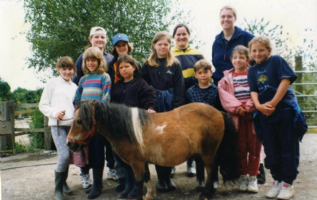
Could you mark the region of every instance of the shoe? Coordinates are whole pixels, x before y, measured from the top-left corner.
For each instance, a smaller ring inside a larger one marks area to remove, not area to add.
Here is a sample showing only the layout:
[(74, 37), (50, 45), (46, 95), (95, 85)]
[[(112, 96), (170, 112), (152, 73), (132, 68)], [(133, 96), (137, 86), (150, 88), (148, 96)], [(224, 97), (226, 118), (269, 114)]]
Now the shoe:
[(214, 181), (213, 183), (214, 189), (217, 189), (219, 186), (219, 182), (218, 181)]
[(258, 193), (258, 189), (257, 180), (256, 176), (250, 176), (248, 180), (248, 182), (247, 191), (253, 193)]
[(267, 191), (266, 197), (269, 198), (276, 198), (279, 194), (280, 191), (282, 187), (282, 183), (279, 183), (279, 182), (275, 180), (273, 183), (273, 184), (268, 192)]
[(65, 181), (63, 183), (63, 193), (67, 194), (68, 195), (72, 195), (73, 193), (73, 192), (68, 186), (66, 181), (68, 177), (68, 174), (69, 168), (67, 167), (65, 172), (63, 172), (63, 176), (65, 177)]
[(260, 163), (259, 168), (260, 174), (257, 175), (257, 180), (258, 184), (265, 184), (266, 180), (264, 167), (263, 163)]
[(248, 176), (246, 175), (240, 175), (238, 190), (241, 191), (247, 191), (248, 187)]
[(126, 182), (125, 178), (119, 178), (115, 189), (116, 192), (122, 192), (125, 188), (125, 182)]
[(54, 199), (57, 200), (65, 200), (65, 197), (63, 195), (63, 184), (64, 180), (65, 180), (63, 176), (63, 172), (56, 172), (55, 170), (55, 184)]
[(165, 183), (163, 179), (158, 179), (158, 181), (156, 185), (156, 190), (159, 192), (163, 193), (168, 191), (167, 185)]
[(93, 173), (93, 183), (92, 188), (89, 194), (88, 195), (88, 199), (94, 199), (100, 196), (102, 192), (103, 186), (102, 182), (103, 172), (103, 168), (94, 168), (92, 169)]
[(113, 169), (109, 169), (108, 173), (107, 174), (107, 179), (118, 180), (119, 179), (117, 175), (115, 170)]
[(282, 182), (282, 186), (280, 191), (277, 197), (277, 199), (280, 199), (287, 200), (293, 197), (294, 193), (294, 191), (293, 186), (284, 182)]
[(92, 184), (92, 180), (91, 182), (89, 174), (82, 174), (81, 172), (80, 177), (80, 178), (83, 188), (85, 189), (89, 188)]

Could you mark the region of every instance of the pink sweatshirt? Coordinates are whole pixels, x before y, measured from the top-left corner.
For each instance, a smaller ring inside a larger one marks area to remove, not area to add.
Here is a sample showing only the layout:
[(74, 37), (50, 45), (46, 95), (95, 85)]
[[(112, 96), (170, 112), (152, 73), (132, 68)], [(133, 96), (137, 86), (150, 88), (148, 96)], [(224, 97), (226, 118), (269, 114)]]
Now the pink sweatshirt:
[[(246, 102), (245, 106), (236, 98), (234, 94), (233, 75), (234, 69), (230, 69), (232, 70), (227, 70), (222, 73), (224, 73), (224, 77), (218, 82), (218, 90), (221, 103), (224, 109), (229, 113), (233, 120), (236, 128), (237, 130), (239, 129), (238, 124), (239, 126), (239, 118), (238, 113), (239, 109), (243, 108), (248, 109), (246, 108), (250, 108), (253, 113), (255, 111), (255, 107), (251, 99), (251, 98)], [(253, 127), (253, 131), (254, 133), (254, 129)]]

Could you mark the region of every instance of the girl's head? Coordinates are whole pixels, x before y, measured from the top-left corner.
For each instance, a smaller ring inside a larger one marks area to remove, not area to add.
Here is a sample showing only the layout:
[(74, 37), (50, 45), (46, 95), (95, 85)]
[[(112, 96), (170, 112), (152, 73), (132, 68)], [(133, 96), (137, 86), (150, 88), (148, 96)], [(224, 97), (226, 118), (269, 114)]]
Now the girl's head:
[(221, 7), (220, 14), (220, 21), (221, 25), (224, 30), (228, 29), (232, 29), (237, 18), (236, 11), (233, 7), (227, 5), (222, 8)]
[(71, 57), (67, 56), (63, 56), (65, 57), (62, 57), (58, 60), (56, 65), (57, 71), (60, 75), (65, 81), (70, 81), (74, 74), (74, 72), (76, 76), (76, 68), (74, 63)]
[(248, 48), (242, 45), (237, 45), (233, 50), (230, 58), (232, 63), (234, 67), (236, 72), (244, 72), (249, 66), (250, 59), (248, 53)]
[(174, 62), (178, 62), (176, 58), (172, 55), (171, 50), (171, 38), (167, 31), (162, 31), (155, 34), (155, 35), (152, 41), (152, 50), (149, 57), (148, 62), (150, 66), (155, 66), (155, 67), (159, 66), (159, 65), (156, 60), (159, 58), (166, 58), (167, 62), (167, 66), (170, 67)]
[(259, 64), (267, 60), (270, 56), (272, 51), (272, 47), (270, 41), (270, 39), (266, 36), (263, 35), (255, 37), (248, 43), (249, 51), (253, 60), (258, 64)]
[(112, 55), (117, 56), (115, 57), (120, 57), (124, 55), (129, 54), (132, 52), (133, 48), (129, 43), (129, 39), (127, 35), (119, 33), (120, 34), (115, 35), (112, 39), (113, 46), (114, 48), (112, 50)]
[(182, 23), (175, 25), (173, 32), (173, 37), (176, 43), (177, 48), (182, 49), (183, 49), (187, 48), (190, 36), (190, 31), (187, 25)]
[(90, 48), (86, 49), (83, 55), (83, 60), (82, 67), (83, 71), (85, 74), (90, 73), (103, 73), (107, 71), (107, 68), (105, 60), (103, 56), (103, 54), (99, 48), (95, 47), (88, 47)]
[(107, 39), (106, 32), (104, 28), (100, 27), (96, 26), (98, 27), (92, 27), (90, 31), (90, 35), (89, 35), (88, 39), (91, 45), (88, 47), (92, 46), (93, 47), (98, 47), (103, 53), (106, 43), (107, 43)]
[(124, 79), (124, 82), (127, 82), (131, 80), (139, 74), (139, 69), (135, 60), (129, 55), (122, 55), (118, 60), (118, 75), (119, 77)]

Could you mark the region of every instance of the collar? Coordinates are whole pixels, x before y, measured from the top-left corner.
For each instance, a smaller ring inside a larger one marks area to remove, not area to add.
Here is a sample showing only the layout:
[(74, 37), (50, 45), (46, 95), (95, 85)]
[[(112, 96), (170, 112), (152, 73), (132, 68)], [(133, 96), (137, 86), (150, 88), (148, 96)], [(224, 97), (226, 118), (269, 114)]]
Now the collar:
[(57, 78), (59, 82), (65, 83), (72, 84), (72, 80), (71, 79), (68, 81), (67, 81), (63, 78), (62, 78), (60, 74)]

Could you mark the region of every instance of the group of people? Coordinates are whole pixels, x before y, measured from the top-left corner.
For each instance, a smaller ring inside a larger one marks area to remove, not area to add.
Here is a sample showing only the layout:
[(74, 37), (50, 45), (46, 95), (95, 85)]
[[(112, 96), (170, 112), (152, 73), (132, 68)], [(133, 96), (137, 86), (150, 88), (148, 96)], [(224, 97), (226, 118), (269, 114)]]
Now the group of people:
[[(294, 195), (293, 182), (298, 174), (299, 154), (299, 145), (298, 136), (294, 128), (298, 114), (292, 104), (287, 102), (296, 102), (294, 95), (289, 85), (295, 81), (296, 76), (284, 59), (279, 56), (271, 56), (272, 48), (268, 36), (255, 36), (233, 25), (237, 18), (235, 9), (229, 6), (224, 6), (220, 12), (220, 20), (223, 30), (216, 38), (212, 47), (212, 62), (215, 69), (213, 73), (211, 64), (205, 60), (203, 54), (198, 50), (189, 46), (190, 31), (186, 24), (176, 24), (172, 35), (177, 45), (171, 47), (172, 39), (169, 33), (164, 31), (156, 33), (152, 42), (152, 50), (149, 57), (142, 66), (130, 55), (133, 49), (126, 34), (119, 33), (112, 38), (113, 49), (110, 54), (105, 51), (107, 39), (105, 28), (99, 27), (92, 27), (88, 39), (90, 44), (74, 65), (72, 58), (66, 56), (59, 59), (56, 65), (59, 76), (51, 80), (44, 88), (39, 107), (45, 116), (49, 117), (49, 123), (58, 153), (58, 162), (55, 172), (55, 200), (65, 200), (63, 193), (68, 194), (72, 193), (66, 182), (71, 154), (66, 145), (66, 137), (71, 125), (75, 109), (74, 104), (82, 101), (91, 100), (120, 103), (127, 105), (144, 109), (149, 113), (166, 112), (188, 103), (195, 102), (202, 102), (229, 113), (233, 120), (237, 131), (237, 151), (239, 159), (239, 191), (258, 192), (257, 178), (259, 174), (260, 158), (262, 143), (266, 154), (265, 165), (270, 171), (274, 180), (272, 186), (265, 196), (269, 198), (289, 199)], [(118, 180), (116, 189), (119, 198), (136, 198), (136, 186), (133, 171), (129, 164), (122, 161), (112, 148), (109, 142), (99, 134), (95, 134), (91, 139), (88, 146), (89, 163), (81, 167), (81, 182), (89, 199), (94, 199), (100, 196), (103, 188), (102, 179), (106, 159), (108, 170), (107, 178)], [(158, 178), (157, 191), (166, 192), (175, 190), (176, 186), (171, 178), (176, 169), (155, 165)], [(197, 190), (204, 188), (205, 179), (203, 163), (201, 157), (192, 157), (187, 162), (187, 170), (188, 176), (197, 176)], [(218, 170), (212, 175), (215, 181), (213, 186), (217, 187)], [(92, 186), (88, 170), (92, 168)], [(249, 67), (252, 58), (253, 67)], [(194, 166), (194, 159), (196, 163), (196, 170)]]

